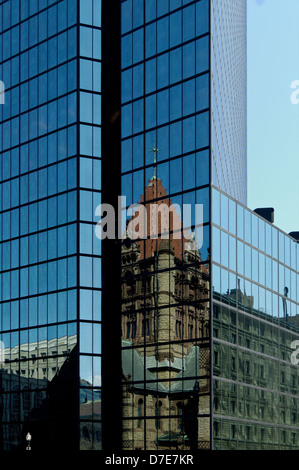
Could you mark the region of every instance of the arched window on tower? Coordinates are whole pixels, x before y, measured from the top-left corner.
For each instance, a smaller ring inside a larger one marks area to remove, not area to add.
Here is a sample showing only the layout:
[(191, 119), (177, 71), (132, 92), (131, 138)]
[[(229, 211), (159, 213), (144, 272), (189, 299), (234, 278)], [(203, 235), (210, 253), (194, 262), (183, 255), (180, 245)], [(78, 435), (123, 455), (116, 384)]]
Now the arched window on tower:
[(143, 408), (143, 401), (144, 400), (140, 399), (138, 401), (138, 411), (137, 409), (138, 415), (137, 428), (141, 428), (142, 424)]
[(183, 432), (183, 404), (182, 402), (178, 402), (177, 405), (178, 424), (178, 430)]
[(128, 340), (131, 336), (131, 322), (128, 321), (127, 324), (127, 332), (126, 337)]
[(176, 323), (176, 334), (177, 338), (181, 339), (182, 337), (182, 322), (179, 320), (177, 320)]
[(142, 336), (145, 337), (150, 335), (150, 323), (149, 318), (145, 318), (147, 319), (142, 320)]
[(126, 338), (129, 339), (134, 339), (136, 338), (137, 328), (137, 324), (136, 320), (132, 320), (127, 322), (127, 331)]
[(125, 275), (125, 281), (126, 295), (129, 297), (134, 295), (136, 291), (136, 283), (132, 272), (131, 271), (127, 271)]
[(155, 405), (155, 425), (156, 429), (161, 429), (161, 413), (162, 403), (161, 401), (157, 401)]
[(135, 320), (133, 321), (132, 322), (132, 339), (135, 339), (136, 338), (137, 326), (136, 320)]

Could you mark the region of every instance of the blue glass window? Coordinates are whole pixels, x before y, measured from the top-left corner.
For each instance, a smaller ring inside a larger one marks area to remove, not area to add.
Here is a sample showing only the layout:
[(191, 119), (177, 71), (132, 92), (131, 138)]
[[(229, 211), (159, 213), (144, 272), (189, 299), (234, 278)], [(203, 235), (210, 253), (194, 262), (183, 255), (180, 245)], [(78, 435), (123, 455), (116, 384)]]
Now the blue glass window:
[(182, 13), (183, 12), (179, 11), (170, 15), (170, 47), (173, 47), (178, 45), (181, 44), (182, 38), (182, 23), (181, 21)]

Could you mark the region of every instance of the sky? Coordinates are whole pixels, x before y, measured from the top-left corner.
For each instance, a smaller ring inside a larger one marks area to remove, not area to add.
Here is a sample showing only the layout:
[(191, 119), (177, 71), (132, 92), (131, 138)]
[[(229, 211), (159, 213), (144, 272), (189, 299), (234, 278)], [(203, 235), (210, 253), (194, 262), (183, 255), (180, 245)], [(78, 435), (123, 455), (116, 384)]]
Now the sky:
[[(248, 207), (253, 210), (259, 207), (273, 207), (275, 211), (274, 216), (274, 224), (287, 233), (294, 231), (299, 231), (299, 29), (298, 25), (299, 13), (299, 0), (247, 0), (248, 10), (248, 36), (247, 40), (248, 54), (248, 160)], [(296, 81), (296, 88), (292, 89), (291, 84)]]

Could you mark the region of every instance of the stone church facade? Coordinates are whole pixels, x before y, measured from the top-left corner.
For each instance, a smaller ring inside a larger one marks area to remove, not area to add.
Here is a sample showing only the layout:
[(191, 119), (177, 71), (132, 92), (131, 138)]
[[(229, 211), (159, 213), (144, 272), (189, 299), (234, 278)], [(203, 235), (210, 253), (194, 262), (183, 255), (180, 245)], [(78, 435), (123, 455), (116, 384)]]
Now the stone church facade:
[[(128, 234), (122, 248), (122, 327), (123, 349), (123, 437), (124, 447), (130, 449), (192, 449), (209, 447), (210, 421), (210, 352), (209, 309), (209, 271), (207, 265), (203, 264), (198, 250), (188, 250), (188, 234), (183, 229), (177, 213), (172, 213), (169, 225), (169, 236), (164, 238), (163, 218), (159, 219), (157, 238), (133, 239)], [(144, 204), (150, 220), (150, 201), (158, 200), (158, 207), (163, 204), (172, 205), (160, 180), (152, 177), (140, 202)], [(183, 236), (179, 239), (173, 235), (180, 227)]]

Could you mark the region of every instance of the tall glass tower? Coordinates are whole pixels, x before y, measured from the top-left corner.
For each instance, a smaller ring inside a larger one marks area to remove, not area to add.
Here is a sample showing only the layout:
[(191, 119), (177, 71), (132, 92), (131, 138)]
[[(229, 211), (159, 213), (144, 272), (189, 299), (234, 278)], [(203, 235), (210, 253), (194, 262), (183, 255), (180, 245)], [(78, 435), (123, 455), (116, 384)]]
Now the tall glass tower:
[[(210, 291), (209, 268), (210, 208), (210, 98), (210, 2), (205, 0), (188, 2), (184, 1), (122, 1), (121, 26), (122, 126), (121, 130), (122, 194), (126, 196), (126, 206), (143, 202), (151, 221), (150, 207), (156, 204), (160, 207), (175, 204), (182, 208), (184, 204), (203, 204), (203, 247), (197, 252), (186, 250), (187, 238), (195, 227), (194, 215), (187, 227), (183, 227), (184, 214), (177, 212), (170, 219), (169, 240), (162, 239), (163, 227), (157, 226), (155, 239), (138, 242), (122, 249), (122, 355), (124, 396), (123, 401), (122, 447), (129, 449), (199, 448), (210, 448), (210, 387), (209, 306)], [(176, 231), (181, 231), (180, 239), (175, 239)]]
[[(25, 449), (27, 432), (32, 435), (32, 449), (52, 448), (113, 451), (227, 449), (298, 449), (298, 375), (293, 342), (299, 339), (299, 243), (246, 207), (246, 2), (239, 0), (0, 0), (0, 383), (0, 450)], [(96, 225), (105, 215), (109, 203), (114, 209), (115, 236), (108, 229), (100, 241)]]
[[(77, 449), (81, 434), (84, 449), (84, 437), (92, 435), (92, 448), (99, 448), (101, 437), (100, 419), (101, 413), (101, 254), (99, 240), (94, 236), (94, 212), (101, 199), (101, 1), (51, 0), (8, 0), (0, 2), (0, 74), (5, 87), (5, 104), (0, 106), (1, 184), (0, 208), (1, 212), (1, 281), (0, 326), (4, 357), (1, 372), (1, 419), (0, 448), (5, 449), (24, 448), (25, 436), (30, 430), (36, 449), (51, 445)], [(57, 439), (58, 428), (62, 436)]]
[(211, 0), (211, 101), (212, 115), (211, 120), (212, 138), (211, 147), (212, 183), (243, 204), (247, 206), (247, 38), (246, 3), (241, 0), (225, 1)]
[[(173, 240), (177, 228), (170, 225), (170, 244), (166, 246), (160, 225), (157, 231), (157, 240), (139, 242), (122, 251), (122, 273), (123, 277), (122, 306), (123, 361), (126, 365), (125, 384), (131, 389), (124, 403), (123, 441), (126, 448), (159, 449), (175, 448), (208, 449), (212, 446), (211, 415), (211, 323), (210, 319), (211, 273), (211, 187), (212, 183), (246, 204), (246, 3), (242, 1), (189, 1), (175, 0), (155, 1), (126, 0), (121, 3), (121, 77), (122, 127), (121, 132), (122, 194), (126, 196), (127, 206), (142, 202), (148, 209), (152, 205), (203, 206), (202, 245), (195, 251), (187, 249), (186, 239), (198, 228), (194, 216), (186, 226), (184, 212), (175, 216), (180, 219), (182, 234), (179, 240)], [(140, 370), (135, 370), (136, 354), (140, 363)], [(153, 375), (143, 375), (142, 369)]]

